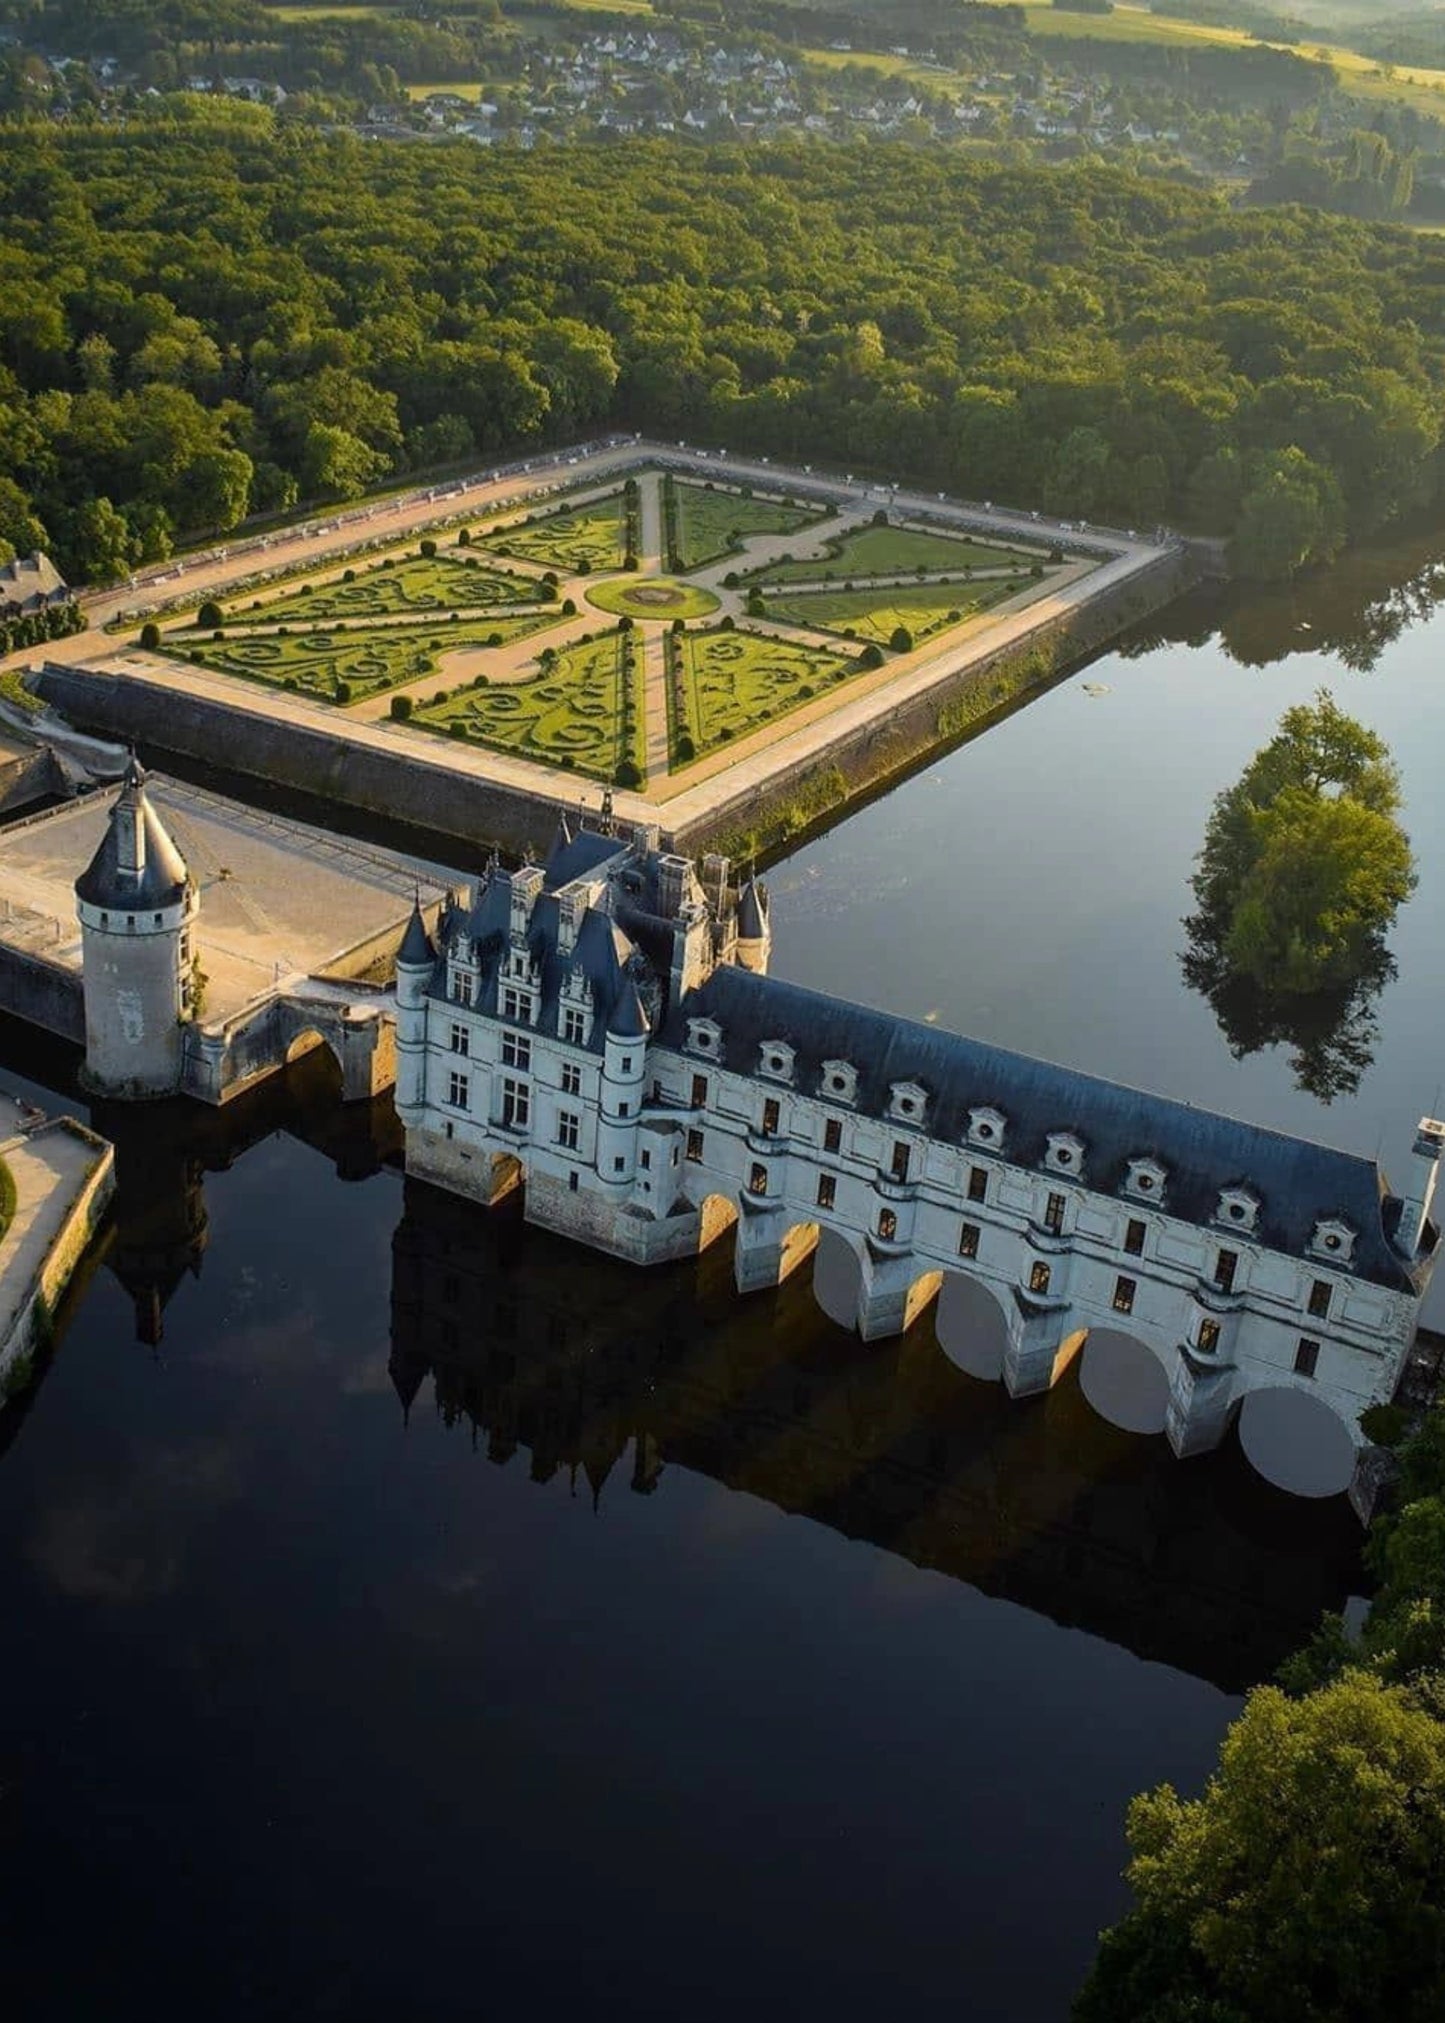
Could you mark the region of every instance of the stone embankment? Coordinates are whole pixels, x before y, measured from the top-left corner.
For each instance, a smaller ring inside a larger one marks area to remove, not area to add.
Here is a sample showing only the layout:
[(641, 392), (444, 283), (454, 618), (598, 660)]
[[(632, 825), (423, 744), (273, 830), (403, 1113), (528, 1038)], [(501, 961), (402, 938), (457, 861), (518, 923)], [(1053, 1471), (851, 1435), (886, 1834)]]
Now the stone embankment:
[(70, 1117), (40, 1120), (9, 1098), (0, 1098), (0, 1130), (6, 1130), (0, 1153), (15, 1188), (14, 1213), (0, 1243), (0, 1405), (27, 1389), (36, 1356), (48, 1346), (59, 1301), (97, 1235), (114, 1188), (114, 1153), (109, 1143)]

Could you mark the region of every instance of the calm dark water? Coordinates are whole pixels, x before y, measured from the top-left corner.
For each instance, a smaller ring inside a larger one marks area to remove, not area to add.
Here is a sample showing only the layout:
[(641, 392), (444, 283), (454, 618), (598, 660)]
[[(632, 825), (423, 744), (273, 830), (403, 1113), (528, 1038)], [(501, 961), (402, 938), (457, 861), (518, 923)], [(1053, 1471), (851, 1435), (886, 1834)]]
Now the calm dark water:
[[(925, 1321), (901, 1342), (864, 1349), (821, 1317), (805, 1284), (738, 1302), (724, 1257), (642, 1277), (403, 1181), (389, 1108), (339, 1110), (324, 1064), (310, 1061), (222, 1116), (179, 1105), (95, 1114), (118, 1143), (122, 1188), (114, 1227), (27, 1414), (0, 1419), (0, 1973), (16, 2017), (461, 2017), (520, 2003), (533, 2015), (723, 2018), (957, 2014), (1043, 2023), (1063, 2017), (1101, 1926), (1121, 1909), (1122, 1812), (1132, 1791), (1161, 1778), (1197, 1788), (1241, 1693), (1359, 1584), (1357, 1536), (1343, 1507), (1293, 1504), (1256, 1482), (1236, 1449), (1186, 1465), (1097, 1421), (1073, 1387), (1017, 1407), (946, 1363)], [(1401, 1144), (1440, 1076), (1436, 768), (1445, 749), (1439, 617), (1380, 639), (1425, 591), (1428, 550), (1396, 550), (1300, 599), (1229, 611), (1233, 658), (1204, 610), (1172, 615), (1176, 631), (1065, 686), (798, 853), (772, 875), (781, 972), (1365, 1150)], [(1393, 937), (1400, 969), (1379, 1000), (1377, 1052), (1356, 1093), (1328, 1107), (1297, 1089), (1286, 1049), (1236, 1061), (1178, 969), (1185, 880), (1209, 807), (1291, 702), (1324, 682), (1396, 747), (1425, 878)], [(0, 1034), (8, 1075), (63, 1094), (69, 1063), (15, 1028)]]

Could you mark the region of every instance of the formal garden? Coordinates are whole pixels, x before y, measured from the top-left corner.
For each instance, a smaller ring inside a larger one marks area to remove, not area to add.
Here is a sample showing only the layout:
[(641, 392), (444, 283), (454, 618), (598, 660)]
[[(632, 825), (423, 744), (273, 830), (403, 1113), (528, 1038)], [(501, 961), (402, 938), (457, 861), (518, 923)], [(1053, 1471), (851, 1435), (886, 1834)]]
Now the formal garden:
[(491, 554), (505, 558), (514, 557), (547, 566), (569, 575), (619, 570), (636, 551), (638, 538), (636, 492), (623, 488), (583, 504), (529, 514), (524, 520), (483, 531), (476, 536)]
[(721, 625), (667, 635), (670, 764), (677, 769), (730, 741), (766, 727), (860, 670), (860, 658), (808, 643), (741, 629), (726, 621)]
[(396, 698), (392, 709), (397, 718), (461, 741), (471, 741), (620, 786), (637, 788), (645, 780), (645, 740), (640, 651), (635, 632), (619, 627), (540, 653), (535, 676), (494, 685), (484, 674), (459, 687), (422, 699)]
[(766, 585), (879, 577), (921, 572), (932, 573), (1006, 569), (1029, 569), (1046, 564), (1045, 551), (984, 542), (972, 537), (876, 522), (827, 539), (825, 560), (787, 560), (765, 565), (748, 573), (746, 580)]
[(391, 617), (413, 617), (550, 600), (556, 587), (531, 576), (507, 571), (462, 550), (441, 555), (432, 541), (420, 550), (347, 568), (338, 576), (314, 582), (306, 581), (280, 595), (223, 606), (226, 625), (355, 621)]
[(746, 540), (760, 536), (786, 535), (818, 523), (831, 516), (828, 510), (801, 506), (790, 500), (756, 497), (747, 486), (736, 490), (719, 489), (713, 484), (678, 480), (667, 474), (662, 480), (664, 550), (670, 569), (692, 571), (741, 551)]
[(825, 590), (754, 594), (748, 607), (754, 616), (906, 651), (1030, 588), (1035, 580), (1028, 574), (976, 580), (972, 583), (920, 584), (870, 590)]
[(321, 630), (309, 629), (237, 636), (224, 632), (163, 640), (158, 649), (179, 660), (344, 706), (436, 673), (445, 673), (448, 658), (460, 653), (500, 647), (557, 622), (555, 613), (535, 613), (454, 621), (441, 619), (432, 625)]
[(588, 603), (614, 616), (655, 621), (689, 620), (709, 616), (718, 608), (720, 600), (714, 593), (701, 586), (661, 576), (637, 577), (623, 575), (588, 587), (584, 594)]

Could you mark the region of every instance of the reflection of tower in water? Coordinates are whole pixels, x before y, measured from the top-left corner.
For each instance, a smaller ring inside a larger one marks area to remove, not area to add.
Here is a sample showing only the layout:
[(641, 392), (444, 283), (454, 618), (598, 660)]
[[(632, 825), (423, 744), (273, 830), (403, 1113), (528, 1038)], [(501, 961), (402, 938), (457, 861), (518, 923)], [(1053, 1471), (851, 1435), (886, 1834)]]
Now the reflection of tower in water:
[(738, 1298), (725, 1243), (679, 1265), (641, 1272), (525, 1225), (513, 1206), (487, 1212), (412, 1180), (394, 1242), (391, 1375), (406, 1414), (415, 1414), (430, 1376), (443, 1421), (467, 1423), (493, 1463), (506, 1464), (524, 1447), (536, 1482), (565, 1472), (603, 1503), (627, 1484), (667, 1508), (666, 1471), (683, 1467), (942, 1573), (1236, 1690), (1270, 1673), (1359, 1582), (1359, 1529), (1346, 1507), (1298, 1504), (1261, 1484), (1234, 1444), (1180, 1468), (1162, 1438), (1131, 1437), (1094, 1415), (1073, 1376), (1027, 1403), (968, 1377), (943, 1354), (926, 1319), (900, 1338), (869, 1346), (825, 1319), (802, 1273), (769, 1292)]

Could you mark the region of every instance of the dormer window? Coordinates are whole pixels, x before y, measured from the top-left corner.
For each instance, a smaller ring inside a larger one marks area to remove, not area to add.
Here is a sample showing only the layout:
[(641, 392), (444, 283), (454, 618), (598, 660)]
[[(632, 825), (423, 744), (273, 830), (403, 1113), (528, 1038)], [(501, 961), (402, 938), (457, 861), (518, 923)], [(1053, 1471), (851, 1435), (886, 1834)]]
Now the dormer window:
[(968, 1142), (996, 1152), (1001, 1150), (1004, 1142), (1007, 1121), (1003, 1113), (995, 1108), (986, 1106), (970, 1110), (967, 1133)]
[(821, 1087), (823, 1095), (829, 1099), (851, 1104), (856, 1100), (857, 1086), (857, 1070), (852, 1063), (839, 1060), (831, 1060), (823, 1062)]
[(1159, 1202), (1164, 1194), (1167, 1177), (1166, 1169), (1156, 1160), (1149, 1158), (1137, 1158), (1129, 1160), (1123, 1187), (1124, 1192), (1139, 1198)]
[(1323, 1218), (1316, 1221), (1308, 1249), (1311, 1255), (1327, 1258), (1336, 1265), (1347, 1266), (1352, 1264), (1356, 1233), (1352, 1226), (1338, 1218)]
[(760, 1047), (760, 1073), (773, 1079), (791, 1081), (794, 1067), (794, 1049), (783, 1041), (764, 1041)]
[(1078, 1177), (1082, 1172), (1085, 1148), (1083, 1142), (1071, 1132), (1053, 1132), (1048, 1135), (1044, 1165), (1052, 1170)]
[(713, 1058), (718, 1058), (721, 1040), (721, 1029), (716, 1022), (709, 1019), (690, 1019), (687, 1024), (686, 1049)]
[(923, 1121), (927, 1105), (927, 1092), (919, 1085), (909, 1082), (891, 1084), (888, 1114), (890, 1118), (917, 1125)]
[(1259, 1197), (1246, 1188), (1228, 1188), (1221, 1191), (1215, 1211), (1215, 1221), (1242, 1233), (1252, 1232), (1256, 1227), (1260, 1206)]

